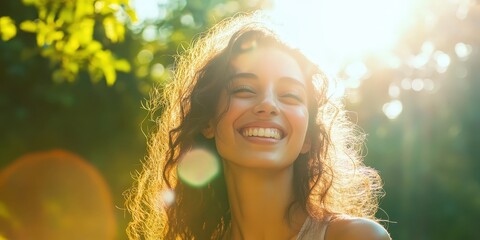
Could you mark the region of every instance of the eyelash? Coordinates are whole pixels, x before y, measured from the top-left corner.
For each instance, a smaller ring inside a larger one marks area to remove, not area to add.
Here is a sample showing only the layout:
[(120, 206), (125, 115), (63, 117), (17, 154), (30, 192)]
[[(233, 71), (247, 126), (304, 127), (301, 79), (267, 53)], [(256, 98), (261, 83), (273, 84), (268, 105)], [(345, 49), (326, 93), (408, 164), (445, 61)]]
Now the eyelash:
[(255, 93), (253, 89), (251, 87), (244, 85), (240, 85), (242, 86), (238, 86), (232, 89), (231, 92), (232, 94), (244, 92), (253, 93)]
[(298, 95), (296, 94), (290, 93), (286, 93), (288, 94), (284, 94), (283, 97), (289, 97), (294, 98), (294, 99), (299, 101), (303, 103), (304, 101), (304, 99)]
[[(256, 93), (252, 87), (245, 85), (239, 85), (241, 86), (234, 87), (230, 92), (231, 94), (244, 93), (250, 93), (254, 94)], [(287, 93), (280, 96), (282, 97), (291, 98), (296, 100), (300, 102), (300, 103), (304, 103), (305, 101), (302, 97), (297, 94), (293, 93)]]

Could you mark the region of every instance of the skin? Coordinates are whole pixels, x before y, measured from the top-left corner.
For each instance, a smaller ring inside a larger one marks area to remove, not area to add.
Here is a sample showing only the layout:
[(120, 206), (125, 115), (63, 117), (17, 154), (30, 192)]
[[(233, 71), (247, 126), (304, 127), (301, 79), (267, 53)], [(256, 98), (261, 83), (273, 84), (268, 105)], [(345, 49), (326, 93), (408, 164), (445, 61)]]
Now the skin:
[[(220, 103), (217, 109), (219, 119), (215, 129), (208, 129), (203, 133), (208, 137), (214, 137), (220, 155), (224, 163), (224, 170), (232, 214), (231, 234), (228, 239), (290, 239), (295, 237), (308, 215), (300, 210), (293, 213), (293, 224), (288, 224), (284, 215), (286, 210), (293, 199), (293, 164), (298, 155), (309, 150), (310, 146), (306, 140), (309, 116), (308, 111), (304, 77), (299, 65), (291, 56), (277, 49), (269, 48), (260, 48), (243, 53), (234, 58), (231, 63), (235, 70), (231, 78), (231, 84), (228, 91), (222, 92)], [(249, 128), (253, 130), (268, 129), (275, 131), (276, 137), (246, 136), (242, 133)], [(221, 115), (227, 107), (228, 111)]]
[[(223, 91), (217, 113), (223, 112), (230, 96), (230, 104), (226, 113), (222, 115), (216, 127), (215, 138), (219, 154), (229, 163), (244, 167), (268, 170), (280, 169), (290, 167), (301, 152), (307, 152), (311, 146), (305, 142), (309, 116), (307, 105), (307, 96), (302, 71), (294, 59), (280, 50), (269, 48), (262, 48), (241, 54), (232, 61), (235, 71), (231, 78), (231, 84), (227, 93)], [(275, 131), (280, 138), (247, 136), (241, 134), (248, 129), (255, 130)]]
[[(309, 118), (305, 80), (300, 67), (293, 57), (278, 49), (261, 47), (241, 54), (232, 60), (234, 71), (229, 90), (222, 92), (217, 112), (219, 118), (215, 128), (210, 127), (204, 130), (204, 135), (209, 138), (214, 137), (218, 152), (222, 156), (224, 167), (224, 174), (227, 186), (232, 218), (230, 235), (227, 239), (295, 239), (308, 214), (299, 208), (294, 208), (292, 215), (292, 222), (288, 223), (285, 217), (285, 211), (294, 199), (293, 190), (293, 164), (300, 153), (307, 153), (310, 149), (310, 143), (307, 131)], [(333, 221), (327, 233), (327, 239), (367, 239), (365, 238), (353, 238), (359, 229), (368, 233), (370, 228), (376, 230), (368, 224), (351, 224), (351, 220)], [(267, 136), (258, 135), (259, 128), (274, 132)], [(347, 228), (350, 235), (342, 234)], [(371, 239), (389, 239), (387, 238), (367, 238)]]
[(387, 231), (378, 223), (369, 219), (359, 218), (346, 217), (344, 218), (340, 218), (336, 220), (331, 222), (328, 227), (325, 238), (327, 240), (391, 240), (391, 239)]

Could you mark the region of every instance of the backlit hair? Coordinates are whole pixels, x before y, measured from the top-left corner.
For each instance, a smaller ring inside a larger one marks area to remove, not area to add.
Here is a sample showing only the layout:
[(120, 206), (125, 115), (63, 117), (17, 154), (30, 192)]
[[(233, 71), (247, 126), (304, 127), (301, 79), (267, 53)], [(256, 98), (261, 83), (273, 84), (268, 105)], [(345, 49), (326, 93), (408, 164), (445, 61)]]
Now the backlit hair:
[[(311, 140), (311, 150), (305, 154), (300, 154), (294, 164), (294, 188), (295, 200), (286, 211), (285, 215), (288, 220), (291, 208), (302, 207), (311, 217), (320, 219), (329, 214), (344, 214), (360, 217), (373, 218), (378, 206), (378, 199), (381, 192), (381, 181), (376, 171), (363, 165), (361, 152), (364, 140), (364, 134), (357, 130), (357, 126), (348, 119), (343, 106), (339, 100), (327, 97), (328, 83), (327, 79), (318, 66), (311, 62), (298, 50), (283, 42), (262, 14), (257, 13), (241, 15), (223, 21), (195, 40), (191, 47), (179, 56), (176, 62), (173, 77), (165, 87), (153, 93), (149, 106), (152, 112), (161, 110), (162, 114), (156, 121), (157, 130), (149, 137), (149, 152), (143, 164), (143, 169), (136, 176), (134, 185), (126, 194), (127, 200), (126, 205), (132, 216), (126, 232), (130, 239), (221, 239), (230, 223), (230, 211), (223, 171), (203, 188), (193, 187), (178, 180), (177, 167), (180, 157), (193, 148), (200, 147), (205, 148), (218, 155), (214, 140), (205, 138), (201, 133), (215, 117), (220, 93), (228, 87), (226, 76), (231, 69), (230, 62), (238, 54), (253, 47), (273, 47), (284, 51), (297, 60), (305, 76), (308, 92), (309, 123), (307, 135)], [(175, 199), (172, 204), (162, 203), (162, 193), (174, 190)]]

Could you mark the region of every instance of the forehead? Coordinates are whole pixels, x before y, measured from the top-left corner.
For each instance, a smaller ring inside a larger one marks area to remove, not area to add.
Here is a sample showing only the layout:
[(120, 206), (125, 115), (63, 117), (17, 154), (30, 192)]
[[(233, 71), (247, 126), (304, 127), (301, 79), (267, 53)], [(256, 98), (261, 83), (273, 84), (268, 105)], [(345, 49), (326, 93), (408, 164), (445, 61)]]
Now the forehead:
[(241, 53), (231, 60), (231, 64), (235, 73), (252, 73), (256, 75), (260, 78), (290, 78), (295, 79), (305, 84), (305, 78), (301, 67), (295, 58), (283, 50), (272, 47), (258, 47)]

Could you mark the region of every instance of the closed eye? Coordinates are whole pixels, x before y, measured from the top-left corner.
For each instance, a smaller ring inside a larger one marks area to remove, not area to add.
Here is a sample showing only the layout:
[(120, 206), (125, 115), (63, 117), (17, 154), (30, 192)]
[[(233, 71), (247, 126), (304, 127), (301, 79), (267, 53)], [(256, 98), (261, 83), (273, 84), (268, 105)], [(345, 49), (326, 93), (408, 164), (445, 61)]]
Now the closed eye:
[(233, 87), (230, 92), (232, 95), (236, 95), (240, 97), (247, 97), (257, 93), (255, 91), (252, 87), (244, 85), (240, 85), (240, 86)]
[(305, 103), (305, 101), (303, 97), (297, 94), (293, 93), (287, 93), (280, 96), (283, 98), (291, 99), (293, 101), (296, 101), (291, 103)]
[(279, 95), (283, 100), (284, 98), (285, 103), (294, 105), (297, 104), (306, 104), (307, 100), (307, 97), (305, 84), (301, 81), (297, 79), (289, 77), (284, 77), (280, 79), (280, 81), (278, 91)]

